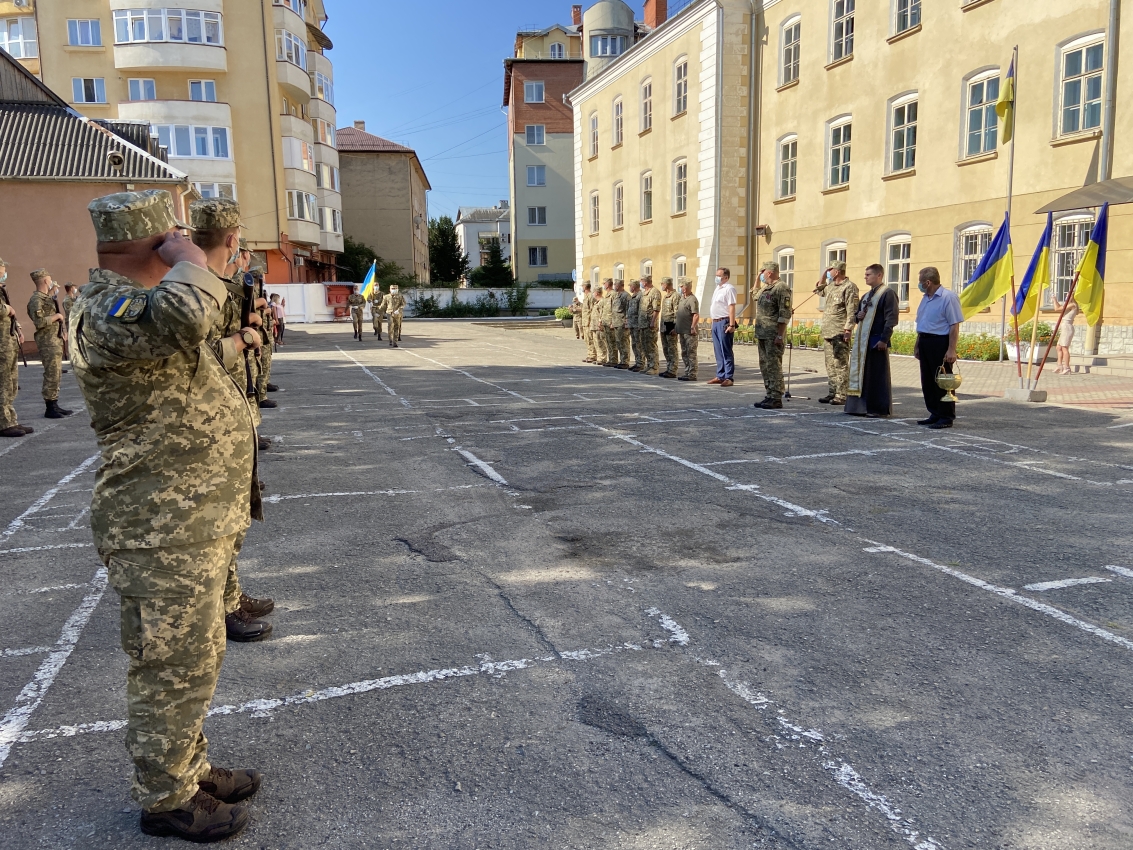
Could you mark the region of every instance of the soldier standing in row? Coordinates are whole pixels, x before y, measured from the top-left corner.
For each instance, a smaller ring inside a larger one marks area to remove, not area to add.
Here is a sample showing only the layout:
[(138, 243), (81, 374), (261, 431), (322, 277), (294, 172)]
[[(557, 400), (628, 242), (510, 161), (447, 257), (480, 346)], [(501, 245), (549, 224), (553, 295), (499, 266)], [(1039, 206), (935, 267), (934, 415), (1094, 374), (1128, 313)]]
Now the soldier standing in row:
[(692, 291), (692, 282), (687, 278), (680, 278), (681, 296), (676, 309), (676, 331), (679, 336), (684, 372), (677, 380), (693, 382), (698, 381), (698, 354), (699, 303)]
[(252, 256), (242, 244), (241, 255), (244, 261), (244, 271), (249, 271), (253, 274), (255, 282), (256, 310), (261, 320), (261, 334), (264, 340), (260, 350), (260, 369), (256, 385), (258, 407), (264, 409), (276, 409), (279, 403), (268, 397), (269, 393), (276, 392), (280, 389), (270, 380), (273, 355), (275, 344), (274, 314), (266, 293), (262, 271), (252, 265)]
[(755, 293), (756, 303), (756, 316), (755, 335), (758, 343), (759, 365), (767, 394), (764, 400), (753, 405), (766, 409), (781, 409), (784, 390), (782, 367), (786, 328), (792, 317), (792, 300), (790, 288), (779, 279), (779, 265), (774, 262), (765, 262), (760, 275), (761, 288)]
[(657, 330), (662, 298), (661, 293), (653, 287), (651, 277), (646, 276), (641, 283), (643, 288), (639, 322), (641, 331), (643, 354), (645, 361), (642, 371), (646, 374), (655, 376), (659, 374), (658, 359)]
[[(228, 296), (225, 284), (207, 270), (204, 252), (180, 235), (168, 191), (119, 193), (94, 200), (89, 207), (97, 237), (98, 265), (74, 306), (71, 319), (75, 373), (89, 410), (102, 457), (92, 496), (91, 521), (95, 544), (121, 602), (121, 645), (129, 657), (126, 744), (134, 762), (133, 796), (142, 807), (141, 831), (203, 842), (219, 841), (240, 832), (250, 820), (247, 807), (238, 803), (258, 791), (262, 776), (255, 770), (228, 771), (211, 767), (202, 728), (225, 654), (222, 595), (236, 539), (262, 511), (254, 482), (255, 432), (249, 400), (205, 340)], [(238, 357), (261, 342), (257, 330), (247, 326), (229, 338), (227, 346)]]
[(610, 319), (610, 330), (607, 340), (609, 358), (606, 365), (622, 369), (629, 369), (629, 331), (627, 325), (627, 316), (629, 304), (629, 296), (625, 290), (624, 281), (618, 280), (614, 284), (608, 308)]
[(360, 293), (360, 286), (354, 285), (353, 289), (347, 300), (349, 307), (354, 330), (354, 339), (361, 341), (362, 337), (363, 314), (365, 305), (365, 299)]
[(633, 358), (633, 362), (630, 371), (640, 372), (644, 363), (641, 352), (640, 315), (641, 297), (638, 281), (630, 281), (629, 286), (626, 317), (627, 331), (630, 341), (630, 348)]
[(583, 286), (583, 295), (581, 301), (581, 322), (583, 333), (587, 348), (587, 353), (583, 363), (591, 363), (596, 362), (596, 350), (591, 325), (594, 303), (594, 298), (591, 292), (591, 284), (586, 282)]
[(617, 352), (616, 345), (612, 346), (611, 320), (612, 316), (611, 312), (614, 293), (614, 284), (612, 279), (608, 278), (603, 280), (602, 299), (600, 303), (601, 331), (603, 336), (606, 353), (605, 359), (601, 361), (603, 366), (609, 366), (616, 365)]
[(5, 284), (7, 277), (7, 263), (0, 258), (0, 436), (14, 438), (34, 433), (34, 428), (19, 424), (14, 407), (14, 402), (18, 392), (18, 361), (23, 340), (21, 328), (16, 318), (16, 314), (10, 303)]
[(399, 293), (399, 286), (392, 285), (388, 294), (383, 300), (380, 309), (382, 313), (388, 317), (387, 335), (390, 347), (397, 347), (401, 339), (401, 332), (403, 315), (407, 300)]
[(69, 327), (69, 320), (70, 312), (78, 294), (78, 288), (72, 283), (68, 282), (64, 287), (65, 296), (62, 302), (62, 309), (64, 317), (64, 328)]
[(372, 315), (372, 324), (375, 336), (381, 341), (382, 339), (382, 325), (385, 315), (382, 310), (385, 295), (375, 281), (372, 291), (369, 297), (370, 306)]
[(573, 299), (569, 309), (572, 315), (572, 327), (574, 331), (576, 339), (583, 339), (582, 324), (582, 306), (577, 294)]
[(42, 382), (42, 395), (46, 405), (45, 418), (58, 419), (71, 415), (73, 411), (59, 407), (58, 400), (67, 332), (64, 326), (64, 318), (55, 300), (58, 287), (53, 281), (46, 269), (37, 269), (30, 274), (35, 288), (26, 308), (35, 328), (34, 338), (39, 351), (44, 371)]
[(672, 278), (666, 277), (662, 279), (662, 297), (659, 321), (662, 347), (666, 363), (665, 371), (661, 373), (659, 377), (672, 379), (677, 377), (678, 353), (677, 355), (678, 337), (676, 329), (677, 312), (681, 297), (681, 293), (674, 289)]
[(849, 387), (849, 366), (851, 350), (850, 342), (853, 332), (859, 304), (858, 287), (846, 277), (846, 263), (840, 261), (833, 263), (816, 286), (816, 292), (826, 297), (821, 329), (821, 334), (824, 340), (826, 367), (828, 372), (829, 394), (819, 399), (819, 403), (827, 403), (838, 406), (844, 405)]
[(595, 351), (595, 363), (599, 365), (605, 365), (608, 359), (608, 354), (605, 331), (603, 324), (603, 318), (608, 300), (604, 295), (604, 288), (600, 287), (593, 294), (594, 303), (592, 307), (590, 328), (591, 336)]

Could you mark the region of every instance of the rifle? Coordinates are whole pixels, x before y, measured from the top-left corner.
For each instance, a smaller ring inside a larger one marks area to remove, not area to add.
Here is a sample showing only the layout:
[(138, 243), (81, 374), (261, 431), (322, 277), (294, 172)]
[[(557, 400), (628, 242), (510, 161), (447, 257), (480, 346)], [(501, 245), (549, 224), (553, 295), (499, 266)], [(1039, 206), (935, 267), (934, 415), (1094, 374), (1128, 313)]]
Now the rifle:
[[(63, 341), (63, 359), (69, 361), (68, 346), (62, 321), (57, 324), (57, 337)], [(53, 294), (52, 301), (57, 315), (62, 315), (62, 311), (60, 307), (57, 295)]]
[[(22, 350), (23, 338), (19, 330), (17, 318), (14, 313), (10, 317), (10, 323), (9, 334), (17, 340), (17, 348), (23, 361), (25, 368), (29, 367), (25, 352)], [(0, 300), (5, 306), (10, 307), (10, 303), (5, 286), (0, 285)]]
[[(241, 311), (241, 328), (251, 327), (251, 316), (254, 311), (255, 289), (255, 281), (252, 272), (244, 272), (242, 282), (243, 293)], [(245, 348), (246, 382), (246, 397), (255, 398), (256, 394), (255, 381), (252, 369), (252, 362), (253, 352)]]

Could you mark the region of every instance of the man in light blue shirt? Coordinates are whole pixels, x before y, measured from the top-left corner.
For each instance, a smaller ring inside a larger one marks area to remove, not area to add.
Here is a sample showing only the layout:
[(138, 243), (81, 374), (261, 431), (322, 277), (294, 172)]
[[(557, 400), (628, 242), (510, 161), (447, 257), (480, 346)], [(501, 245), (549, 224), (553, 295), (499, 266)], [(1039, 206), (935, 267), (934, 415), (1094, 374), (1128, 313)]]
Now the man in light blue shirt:
[(922, 392), (930, 417), (917, 423), (934, 430), (951, 428), (956, 415), (954, 402), (942, 402), (945, 392), (937, 385), (936, 378), (942, 367), (948, 373), (952, 373), (952, 366), (957, 360), (957, 343), (963, 315), (958, 296), (942, 286), (938, 270), (934, 266), (920, 270), (918, 287), (924, 295), (918, 309), (916, 319), (917, 338), (913, 355), (919, 360)]

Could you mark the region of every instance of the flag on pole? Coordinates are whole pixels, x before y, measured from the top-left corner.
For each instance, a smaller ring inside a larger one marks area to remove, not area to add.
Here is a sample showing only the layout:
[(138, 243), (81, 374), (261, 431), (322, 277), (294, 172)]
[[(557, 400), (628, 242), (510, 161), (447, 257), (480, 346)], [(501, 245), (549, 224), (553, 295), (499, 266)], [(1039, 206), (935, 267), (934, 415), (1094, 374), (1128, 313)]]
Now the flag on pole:
[(1009, 293), (1014, 275), (1012, 250), (1009, 226), (1009, 218), (1006, 214), (1004, 221), (959, 298), (965, 320), (992, 304)]
[(1002, 123), (1001, 142), (1005, 144), (1011, 141), (1013, 135), (1015, 115), (1015, 73), (1014, 60), (1013, 58), (1010, 67), (1001, 87), (999, 97), (995, 106), (997, 114)]
[(1085, 315), (1089, 326), (1095, 326), (1101, 317), (1103, 302), (1108, 224), (1108, 212), (1109, 206), (1107, 202), (1102, 208), (1091, 234), (1090, 240), (1076, 271), (1078, 281), (1074, 298)]
[(366, 275), (361, 288), (361, 295), (367, 299), (373, 290), (376, 282), (376, 261), (374, 261)]
[(1050, 259), (1053, 219), (1052, 213), (1048, 213), (1047, 222), (1034, 254), (1017, 292), (1015, 302), (1012, 308), (1012, 315), (1016, 316), (1020, 326), (1029, 321), (1036, 315), (1042, 291), (1050, 280), (1051, 272)]

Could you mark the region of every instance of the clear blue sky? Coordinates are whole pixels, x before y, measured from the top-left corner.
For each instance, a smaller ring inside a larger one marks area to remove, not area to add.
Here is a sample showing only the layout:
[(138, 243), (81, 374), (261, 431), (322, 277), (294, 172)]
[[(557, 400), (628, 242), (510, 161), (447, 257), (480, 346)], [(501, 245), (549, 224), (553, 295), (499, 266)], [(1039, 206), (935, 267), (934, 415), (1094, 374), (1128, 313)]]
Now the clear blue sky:
[[(504, 59), (512, 55), (516, 30), (572, 23), (570, 0), (417, 0), (408, 3), (389, 0), (324, 0), (329, 19), (325, 31), (335, 44), (329, 55), (335, 67), (336, 106), (339, 126), (351, 126), (354, 120), (365, 120), (368, 131), (416, 149), (431, 183), (430, 216), (455, 215), (458, 206), (493, 205), (508, 196), (506, 119), (502, 111)], [(631, 0), (640, 18), (643, 0)]]

